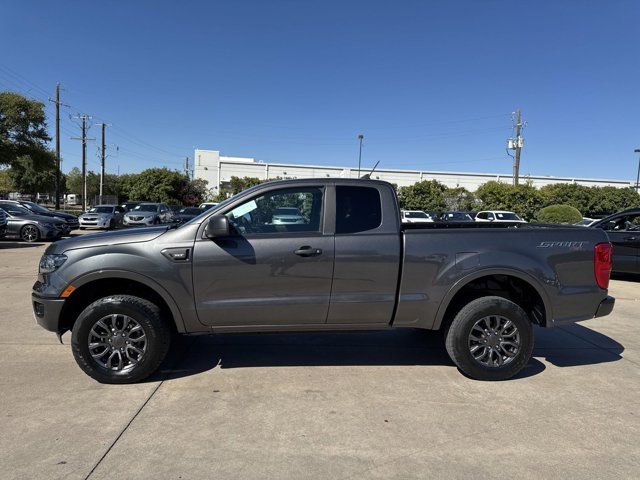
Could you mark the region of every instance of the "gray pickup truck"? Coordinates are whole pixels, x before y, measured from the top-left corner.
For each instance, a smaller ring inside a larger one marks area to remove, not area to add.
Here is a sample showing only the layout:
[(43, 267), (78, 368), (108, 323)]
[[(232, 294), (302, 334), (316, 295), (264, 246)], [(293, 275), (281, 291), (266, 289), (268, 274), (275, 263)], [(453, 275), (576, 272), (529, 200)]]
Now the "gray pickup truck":
[[(607, 294), (611, 262), (611, 247), (603, 230), (507, 223), (427, 223), (402, 225), (396, 195), (391, 184), (374, 180), (311, 179), (267, 182), (244, 191), (178, 227), (164, 226), (80, 236), (50, 244), (40, 262), (39, 274), (31, 295), (35, 318), (41, 326), (60, 335), (72, 330), (72, 351), (79, 366), (96, 380), (109, 383), (136, 382), (154, 373), (166, 355), (172, 335), (227, 332), (377, 330), (403, 327), (443, 331), (447, 353), (464, 374), (480, 380), (502, 380), (517, 374), (529, 360), (533, 349), (533, 324), (546, 328), (610, 314), (615, 300)], [(297, 209), (299, 218), (289, 222), (277, 216), (284, 208)]]

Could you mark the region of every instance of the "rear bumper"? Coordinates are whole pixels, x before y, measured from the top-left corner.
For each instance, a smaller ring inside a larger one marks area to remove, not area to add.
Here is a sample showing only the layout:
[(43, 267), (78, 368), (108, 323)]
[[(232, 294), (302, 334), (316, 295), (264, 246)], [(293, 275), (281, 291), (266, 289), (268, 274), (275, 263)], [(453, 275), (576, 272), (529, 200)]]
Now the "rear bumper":
[(32, 292), (32, 305), (34, 317), (38, 325), (49, 331), (58, 333), (61, 332), (60, 323), (60, 316), (65, 300), (66, 299), (41, 297)]
[(615, 303), (615, 298), (611, 296), (607, 296), (599, 305), (594, 316), (595, 318), (604, 316), (609, 315), (612, 311), (614, 307)]

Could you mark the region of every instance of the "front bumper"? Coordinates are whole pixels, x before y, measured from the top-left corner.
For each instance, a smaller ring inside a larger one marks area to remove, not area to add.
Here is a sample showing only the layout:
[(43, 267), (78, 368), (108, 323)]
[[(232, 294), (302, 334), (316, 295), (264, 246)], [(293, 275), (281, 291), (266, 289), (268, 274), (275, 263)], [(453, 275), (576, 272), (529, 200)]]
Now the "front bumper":
[(87, 220), (81, 219), (78, 227), (87, 228), (100, 228), (98, 229), (108, 228), (110, 224), (110, 218), (105, 219), (101, 218), (91, 220)]
[(37, 323), (46, 330), (58, 333), (62, 333), (60, 316), (65, 300), (66, 299), (41, 297), (34, 293), (32, 293), (32, 305), (34, 317)]
[(1, 227), (0, 225), (0, 238), (5, 236), (7, 232), (7, 228), (6, 225), (2, 225)]
[(125, 217), (122, 223), (126, 226), (151, 226), (155, 224), (155, 218), (151, 217), (147, 218), (143, 218), (142, 220), (132, 220), (126, 217)]

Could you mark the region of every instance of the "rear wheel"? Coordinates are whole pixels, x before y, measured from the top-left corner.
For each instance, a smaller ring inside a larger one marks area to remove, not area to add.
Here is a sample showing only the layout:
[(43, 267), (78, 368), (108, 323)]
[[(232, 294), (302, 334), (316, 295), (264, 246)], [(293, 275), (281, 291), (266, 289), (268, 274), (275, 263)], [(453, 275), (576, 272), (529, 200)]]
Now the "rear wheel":
[(38, 227), (31, 224), (29, 224), (22, 227), (20, 234), (21, 239), (27, 242), (34, 242), (40, 240), (40, 233)]
[(472, 378), (480, 380), (504, 380), (513, 377), (525, 366), (531, 357), (534, 341), (532, 325), (525, 311), (515, 303), (501, 297), (489, 296), (473, 300), (458, 312), (446, 333), (446, 348), (451, 358), (461, 371)]
[(87, 307), (80, 315), (74, 325), (72, 335), (72, 349), (76, 362), (88, 375), (102, 383), (132, 383), (145, 379), (156, 370), (166, 355), (170, 342), (170, 330), (166, 320), (162, 318), (160, 309), (152, 303), (142, 298), (125, 295), (114, 295), (97, 300)]

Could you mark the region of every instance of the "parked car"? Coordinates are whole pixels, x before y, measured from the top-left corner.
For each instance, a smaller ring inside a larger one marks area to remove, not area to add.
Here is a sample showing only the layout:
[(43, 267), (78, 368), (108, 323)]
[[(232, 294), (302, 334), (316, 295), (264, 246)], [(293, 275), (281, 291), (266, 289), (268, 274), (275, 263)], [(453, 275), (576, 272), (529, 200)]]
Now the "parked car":
[(170, 210), (174, 213), (174, 215), (178, 213), (181, 210), (185, 208), (184, 206), (180, 205), (169, 205)]
[(640, 208), (633, 208), (617, 213), (591, 224), (589, 228), (600, 229), (604, 230), (608, 236), (613, 248), (612, 256), (613, 260), (612, 270), (615, 272), (626, 273), (640, 273)]
[(7, 229), (8, 219), (7, 215), (4, 211), (4, 210), (0, 209), (0, 238), (2, 238), (6, 235)]
[(79, 221), (77, 216), (63, 212), (49, 210), (49, 209), (36, 203), (29, 201), (18, 201), (18, 203), (32, 212), (32, 214), (62, 219), (65, 223), (65, 229), (64, 234), (66, 235), (72, 230), (78, 229), (79, 225)]
[(303, 224), (306, 222), (304, 217), (301, 214), (299, 208), (295, 207), (279, 207), (273, 213), (271, 222), (275, 225), (290, 224)]
[(14, 202), (6, 201), (0, 201), (0, 208), (8, 215), (7, 227), (5, 237), (22, 239), (27, 242), (33, 242), (41, 240), (55, 240), (61, 237), (64, 231), (64, 221), (54, 218), (46, 216), (35, 215), (30, 211)]
[[(478, 380), (503, 380), (514, 376), (529, 362), (534, 344), (533, 326), (552, 327), (610, 314), (616, 301), (608, 295), (611, 247), (605, 233), (597, 229), (523, 224), (517, 229), (506, 223), (490, 224), (463, 223), (453, 230), (438, 222), (402, 226), (393, 185), (382, 181), (327, 178), (265, 182), (240, 193), (214, 211), (207, 211), (197, 219), (173, 229), (158, 227), (77, 237), (54, 243), (40, 260), (39, 274), (32, 293), (32, 304), (38, 324), (60, 335), (71, 329), (73, 352), (78, 365), (95, 380), (108, 383), (127, 383), (142, 380), (154, 372), (168, 352), (172, 331), (194, 334), (215, 332), (377, 330), (396, 328), (443, 329), (447, 353), (463, 373)], [(274, 205), (300, 209), (304, 223), (272, 224)]]
[(108, 229), (112, 230), (122, 225), (122, 223), (124, 212), (124, 208), (118, 205), (100, 205), (93, 207), (87, 212), (79, 216), (80, 228), (82, 230), (89, 228)]
[(429, 223), (434, 221), (432, 217), (427, 213), (423, 211), (417, 210), (401, 210), (401, 216), (402, 222), (407, 223)]
[(129, 201), (131, 202), (126, 202), (121, 205), (125, 212), (131, 211), (132, 210), (143, 202), (137, 201)]
[(501, 211), (498, 210), (494, 211), (482, 211), (478, 212), (475, 216), (475, 222), (510, 222), (525, 223), (527, 222), (520, 217), (515, 213), (508, 211)]
[(582, 221), (575, 225), (587, 227), (598, 221), (599, 220), (591, 218), (585, 217), (583, 217)]
[(210, 209), (218, 205), (220, 203), (218, 202), (205, 202), (201, 204), (200, 204), (199, 208), (206, 210)]
[(125, 213), (123, 219), (123, 226), (146, 226), (155, 225), (163, 223), (170, 223), (173, 219), (173, 213), (166, 204), (160, 203), (141, 203), (132, 210)]
[(460, 211), (448, 211), (441, 214), (437, 220), (444, 222), (473, 222), (473, 219), (468, 213)]
[(204, 212), (206, 210), (199, 207), (184, 207), (178, 211), (174, 216), (174, 220), (178, 223), (185, 223), (189, 221)]

